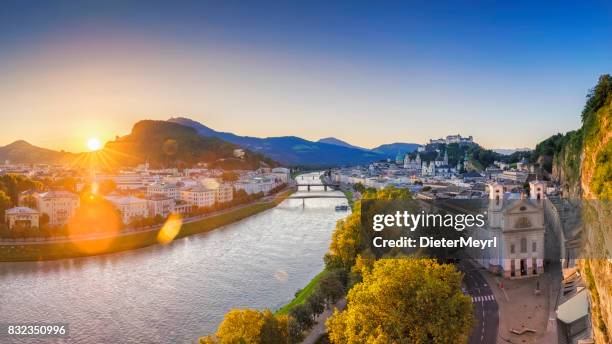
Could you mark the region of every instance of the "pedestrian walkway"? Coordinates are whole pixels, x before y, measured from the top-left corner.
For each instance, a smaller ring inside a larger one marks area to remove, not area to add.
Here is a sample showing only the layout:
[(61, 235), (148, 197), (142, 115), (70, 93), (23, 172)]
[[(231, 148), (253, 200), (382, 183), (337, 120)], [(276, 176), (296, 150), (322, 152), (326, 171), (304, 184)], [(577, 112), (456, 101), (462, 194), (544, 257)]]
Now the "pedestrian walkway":
[(491, 294), (490, 295), (474, 296), (472, 296), (472, 302), (482, 302), (491, 301), (495, 301), (495, 297)]

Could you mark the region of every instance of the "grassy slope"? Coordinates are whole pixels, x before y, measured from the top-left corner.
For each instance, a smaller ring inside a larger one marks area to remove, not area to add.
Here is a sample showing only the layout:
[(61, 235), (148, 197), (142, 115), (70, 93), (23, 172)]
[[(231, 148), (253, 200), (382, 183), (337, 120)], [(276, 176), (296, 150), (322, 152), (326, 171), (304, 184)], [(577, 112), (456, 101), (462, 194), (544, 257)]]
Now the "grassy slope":
[(284, 306), (277, 310), (276, 314), (281, 315), (289, 313), (292, 308), (297, 305), (304, 303), (305, 301), (315, 290), (319, 280), (328, 273), (327, 270), (323, 270), (323, 271), (316, 275), (304, 288), (299, 291), (294, 299), (290, 302)]

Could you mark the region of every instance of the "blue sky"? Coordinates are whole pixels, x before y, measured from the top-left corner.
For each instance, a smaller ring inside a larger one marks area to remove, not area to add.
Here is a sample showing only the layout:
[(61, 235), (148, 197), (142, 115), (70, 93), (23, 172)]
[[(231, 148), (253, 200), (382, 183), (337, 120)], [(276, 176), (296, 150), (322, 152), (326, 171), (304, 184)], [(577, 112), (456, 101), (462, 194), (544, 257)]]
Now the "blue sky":
[(577, 128), (586, 93), (600, 74), (609, 73), (612, 65), (612, 6), (603, 2), (509, 2), (345, 1), (341, 2), (245, 1), (184, 2), (118, 1), (2, 1), (0, 11), (0, 117), (6, 120), (0, 145), (19, 139), (58, 149), (81, 150), (88, 137), (97, 136), (104, 140), (127, 133), (135, 121), (146, 118), (165, 119), (171, 116), (187, 116), (219, 130), (254, 136), (296, 135), (311, 139), (333, 136), (367, 147), (396, 141), (419, 142), (453, 133), (470, 135), (487, 148), (531, 146), (552, 134)]

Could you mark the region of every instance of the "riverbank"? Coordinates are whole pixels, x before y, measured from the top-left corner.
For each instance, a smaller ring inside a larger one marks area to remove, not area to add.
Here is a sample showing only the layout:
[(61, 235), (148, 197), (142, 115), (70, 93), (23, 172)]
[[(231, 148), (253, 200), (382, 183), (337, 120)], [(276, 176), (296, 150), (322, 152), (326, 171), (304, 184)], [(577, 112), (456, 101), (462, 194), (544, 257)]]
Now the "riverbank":
[(275, 314), (281, 315), (288, 314), (291, 310), (294, 307), (305, 302), (310, 295), (315, 291), (317, 286), (320, 279), (328, 273), (328, 270), (324, 270), (317, 274), (304, 288), (299, 290), (296, 294), (294, 299), (276, 311)]
[[(133, 233), (127, 233), (112, 237), (86, 240), (44, 243), (20, 244), (0, 245), (0, 262), (39, 261), (81, 257), (113, 253), (141, 248), (158, 244), (157, 236), (160, 229), (155, 229)], [(250, 204), (238, 207), (183, 224), (175, 239), (210, 231), (275, 207), (292, 194), (294, 190), (288, 189), (270, 198)]]

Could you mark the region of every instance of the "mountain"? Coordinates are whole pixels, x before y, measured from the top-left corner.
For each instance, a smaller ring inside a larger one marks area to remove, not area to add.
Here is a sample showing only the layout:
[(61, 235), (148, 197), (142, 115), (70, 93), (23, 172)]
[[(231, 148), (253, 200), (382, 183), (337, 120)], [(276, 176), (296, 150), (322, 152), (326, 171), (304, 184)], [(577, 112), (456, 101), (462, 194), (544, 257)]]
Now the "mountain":
[(415, 151), (421, 145), (414, 143), (407, 143), (395, 142), (397, 143), (385, 144), (381, 145), (372, 149), (372, 151), (381, 154), (386, 155), (384, 156), (393, 159), (399, 152), (403, 154), (409, 153)]
[(51, 164), (60, 163), (68, 161), (75, 156), (74, 154), (61, 151), (56, 151), (35, 146), (23, 140), (19, 140), (0, 148), (0, 163), (8, 160), (12, 163), (46, 163)]
[(496, 148), (492, 149), (495, 152), (504, 155), (511, 155), (512, 153), (519, 152), (528, 152), (533, 150), (529, 148), (520, 148), (510, 149)]
[(334, 137), (326, 137), (328, 138), (323, 138), (318, 140), (317, 142), (322, 143), (332, 144), (334, 145), (363, 150), (366, 151), (370, 149), (368, 149), (352, 145), (345, 141), (338, 139)]
[(360, 149), (320, 142), (314, 142), (293, 136), (270, 137), (262, 138), (236, 135), (232, 133), (216, 131), (200, 123), (187, 118), (170, 118), (168, 122), (176, 123), (193, 128), (203, 137), (215, 137), (232, 143), (255, 152), (260, 153), (274, 160), (286, 165), (332, 166), (341, 165), (351, 165), (368, 163), (386, 158), (387, 157), (377, 152), (365, 151)]
[(241, 148), (236, 145), (215, 137), (206, 137), (199, 135), (195, 129), (176, 123), (165, 121), (142, 120), (136, 123), (133, 127), (131, 133), (115, 140), (107, 142), (101, 154), (110, 165), (127, 166), (148, 162), (155, 167), (168, 167), (191, 166), (199, 162), (206, 162), (212, 167), (227, 169), (254, 169), (263, 165), (272, 166), (277, 165), (274, 161), (259, 154), (246, 150), (243, 157), (239, 158), (235, 156), (235, 150)]

